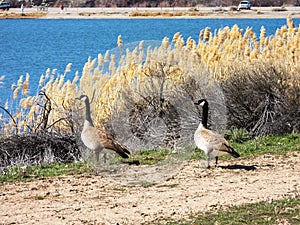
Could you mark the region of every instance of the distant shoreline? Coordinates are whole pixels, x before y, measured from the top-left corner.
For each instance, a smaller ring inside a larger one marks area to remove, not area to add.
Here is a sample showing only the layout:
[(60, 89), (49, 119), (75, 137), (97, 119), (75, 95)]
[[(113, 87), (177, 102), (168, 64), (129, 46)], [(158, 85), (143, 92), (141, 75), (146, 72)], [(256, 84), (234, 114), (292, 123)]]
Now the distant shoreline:
[[(22, 18), (26, 19), (30, 18), (47, 19), (122, 19), (129, 18), (127, 19), (144, 18), (166, 18), (170, 19), (175, 18), (287, 18), (288, 14), (293, 18), (300, 18), (300, 7), (286, 7), (282, 8), (278, 7), (252, 7), (251, 10), (234, 11), (230, 11), (229, 7), (202, 7), (196, 8), (196, 11), (191, 11), (192, 8), (188, 7), (162, 8), (161, 7), (155, 8), (72, 8), (66, 7), (62, 13), (59, 8), (51, 7), (44, 11), (36, 7), (25, 8), (23, 16), (19, 8), (12, 8), (8, 11), (0, 11), (0, 19), (12, 19), (16, 18), (20, 19)], [(140, 14), (144, 14), (148, 16), (140, 16)], [(139, 16), (131, 16), (135, 14)]]

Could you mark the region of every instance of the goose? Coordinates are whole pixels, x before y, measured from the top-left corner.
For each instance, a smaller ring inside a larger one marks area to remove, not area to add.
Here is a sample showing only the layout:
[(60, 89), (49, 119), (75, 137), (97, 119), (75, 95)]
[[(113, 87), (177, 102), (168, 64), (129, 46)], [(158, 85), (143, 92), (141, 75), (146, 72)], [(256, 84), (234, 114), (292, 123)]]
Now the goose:
[(237, 153), (225, 138), (221, 135), (207, 128), (208, 112), (208, 103), (206, 99), (202, 99), (197, 102), (193, 104), (202, 106), (203, 110), (202, 115), (202, 119), (197, 129), (194, 134), (194, 140), (197, 147), (205, 152), (207, 163), (207, 168), (210, 168), (210, 160), (211, 156), (216, 158), (216, 162), (215, 166), (217, 166), (218, 161), (218, 157), (223, 155), (228, 154), (236, 158), (240, 157), (239, 153)]
[(98, 130), (94, 125), (91, 117), (90, 108), (90, 104), (89, 99), (87, 95), (82, 95), (79, 97), (75, 99), (81, 100), (85, 102), (86, 111), (84, 124), (83, 127), (81, 134), (81, 139), (86, 147), (95, 152), (97, 163), (99, 160), (99, 153), (105, 149), (110, 150), (116, 153), (122, 157), (123, 158), (129, 158), (129, 156), (127, 156), (131, 153), (124, 147), (115, 140), (111, 134), (106, 131), (102, 130)]

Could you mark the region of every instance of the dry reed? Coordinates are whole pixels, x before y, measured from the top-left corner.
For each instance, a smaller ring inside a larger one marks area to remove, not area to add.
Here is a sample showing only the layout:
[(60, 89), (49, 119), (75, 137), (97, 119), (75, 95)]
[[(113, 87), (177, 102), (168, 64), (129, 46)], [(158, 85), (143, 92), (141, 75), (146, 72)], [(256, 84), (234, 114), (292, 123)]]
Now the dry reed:
[[(117, 40), (117, 45), (120, 50), (120, 60), (116, 62), (115, 56), (107, 52), (105, 55), (99, 54), (97, 59), (89, 59), (84, 66), (82, 74), (76, 73), (73, 80), (65, 80), (65, 75), (70, 72), (71, 64), (67, 65), (64, 74), (56, 76), (56, 70), (47, 70), (45, 74), (40, 77), (39, 85), (43, 94), (30, 97), (28, 92), (30, 76), (26, 74), (25, 81), (21, 76), (16, 85), (12, 86), (14, 100), (21, 100), (17, 111), (9, 118), (5, 112), (0, 114), (1, 122), (1, 134), (6, 135), (36, 131), (40, 129), (57, 130), (68, 133), (73, 132), (74, 126), (72, 118), (79, 108), (74, 99), (81, 93), (89, 95), (93, 100), (91, 108), (96, 125), (103, 127), (111, 120), (115, 108), (119, 107), (118, 112), (126, 110), (126, 104), (121, 101), (126, 101), (127, 97), (121, 97), (125, 90), (138, 93), (148, 88), (147, 83), (150, 77), (155, 77), (166, 81), (175, 87), (188, 88), (183, 85), (192, 78), (188, 72), (195, 70), (200, 64), (207, 68), (215, 81), (221, 83), (235, 74), (233, 71), (244, 69), (250, 70), (258, 66), (263, 62), (267, 65), (276, 65), (278, 70), (285, 68), (285, 72), (291, 74), (288, 79), (279, 79), (278, 82), (285, 82), (291, 85), (300, 85), (298, 77), (300, 69), (300, 29), (294, 25), (292, 18), (288, 16), (287, 24), (278, 29), (274, 35), (266, 36), (266, 29), (262, 26), (259, 34), (254, 33), (250, 27), (243, 31), (236, 25), (213, 31), (208, 27), (200, 31), (198, 41), (189, 38), (185, 41), (178, 32), (173, 37), (174, 48), (167, 37), (163, 39), (160, 47), (143, 49), (143, 42), (133, 50), (124, 49), (124, 44), (120, 35)], [(0, 77), (0, 84), (4, 78)], [(298, 82), (291, 81), (298, 78)], [(46, 123), (45, 127), (40, 125)]]

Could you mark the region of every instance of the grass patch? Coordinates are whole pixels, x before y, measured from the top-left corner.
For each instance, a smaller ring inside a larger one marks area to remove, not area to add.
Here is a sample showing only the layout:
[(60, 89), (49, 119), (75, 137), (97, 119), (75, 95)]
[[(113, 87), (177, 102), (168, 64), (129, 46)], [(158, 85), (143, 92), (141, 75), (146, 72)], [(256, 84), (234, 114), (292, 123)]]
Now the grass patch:
[(246, 141), (241, 143), (237, 142), (233, 142), (231, 143), (234, 148), (244, 157), (251, 156), (255, 156), (261, 154), (267, 154), (265, 153), (283, 155), (289, 152), (294, 151), (300, 151), (300, 135), (298, 134), (286, 134), (288, 135), (274, 136), (268, 136), (255, 139)]
[[(242, 142), (244, 139), (244, 132), (234, 131), (230, 134), (235, 141), (231, 142), (232, 146), (239, 152), (242, 157), (253, 157), (262, 154), (267, 154), (283, 155), (292, 151), (300, 151), (300, 134), (290, 134), (279, 136), (268, 136)], [(10, 169), (6, 169), (0, 176), (0, 184), (4, 182), (9, 182), (18, 180), (20, 181), (24, 181), (32, 179), (55, 176), (80, 174), (93, 172), (93, 169), (86, 163), (79, 162), (81, 163), (74, 163), (62, 164), (58, 163), (50, 164), (45, 164), (25, 167), (17, 166)], [(172, 149), (152, 150), (146, 150), (137, 152), (131, 155), (129, 159), (121, 159), (127, 163), (134, 162), (138, 162), (142, 165), (154, 165), (168, 159), (168, 156), (171, 161), (175, 157), (185, 160), (193, 159), (195, 160), (204, 159), (204, 155), (203, 151), (192, 147), (187, 147), (183, 153), (172, 153)], [(144, 184), (141, 186), (146, 186), (149, 184)], [(227, 156), (221, 157), (226, 158)]]
[[(228, 131), (225, 135), (226, 139), (230, 141), (235, 150), (243, 157), (254, 157), (258, 155), (264, 154), (268, 154), (283, 155), (289, 152), (296, 151), (300, 151), (300, 134), (289, 134), (278, 136), (269, 136), (248, 140), (245, 130), (235, 130)], [(131, 155), (129, 159), (122, 159), (122, 161), (127, 162), (138, 161), (142, 165), (154, 165), (164, 160), (168, 160), (169, 157), (171, 159), (175, 157), (182, 160), (194, 159), (192, 160), (206, 159), (203, 151), (197, 148), (191, 147), (186, 147), (184, 151), (181, 153), (172, 154), (172, 150), (168, 149), (158, 150), (146, 150), (135, 153)], [(222, 156), (223, 159), (229, 158), (232, 156)]]
[[(285, 199), (283, 200), (278, 200), (271, 202), (273, 203), (262, 202), (237, 206), (232, 207), (226, 210), (222, 210), (216, 213), (212, 212), (204, 213), (199, 215), (193, 220), (193, 225), (207, 224), (205, 225), (226, 224), (234, 225), (247, 224), (261, 224), (265, 225), (278, 224), (282, 223), (285, 224), (300, 224), (300, 199)], [(167, 223), (168, 225), (175, 224), (191, 224), (191, 222), (185, 222), (171, 222)]]
[(129, 159), (124, 159), (121, 161), (126, 162), (139, 161), (140, 164), (145, 165), (154, 165), (166, 159), (166, 158), (169, 154), (170, 156), (171, 150), (167, 149), (157, 150), (153, 149), (155, 150), (145, 150), (137, 152), (133, 154), (131, 154)]
[(85, 173), (92, 172), (92, 168), (89, 167), (86, 163), (78, 162), (76, 163), (63, 163), (65, 164), (60, 163), (46, 164), (31, 166), (26, 167), (24, 166), (17, 166), (10, 169), (5, 170), (1, 175), (0, 173), (0, 184), (5, 183), (3, 182), (22, 181), (26, 181), (39, 178), (50, 177), (64, 175), (72, 175)]
[(230, 140), (232, 142), (242, 143), (248, 140), (249, 139), (248, 137), (248, 133), (246, 129), (240, 129), (234, 128), (232, 129), (231, 129), (226, 132), (225, 133), (224, 137), (228, 140)]

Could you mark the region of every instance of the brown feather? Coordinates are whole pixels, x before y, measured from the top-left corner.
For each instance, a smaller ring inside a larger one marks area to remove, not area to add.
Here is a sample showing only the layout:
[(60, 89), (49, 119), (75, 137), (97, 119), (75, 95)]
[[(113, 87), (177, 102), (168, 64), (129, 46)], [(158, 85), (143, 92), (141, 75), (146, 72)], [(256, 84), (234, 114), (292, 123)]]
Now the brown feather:
[(127, 148), (118, 143), (111, 134), (106, 131), (102, 130), (100, 131), (99, 129), (98, 135), (101, 143), (103, 144), (104, 148), (109, 149), (114, 151), (124, 158), (128, 158), (128, 155), (126, 154), (130, 154), (130, 153)]
[(199, 135), (206, 140), (208, 144), (213, 146), (213, 149), (229, 154), (235, 157), (239, 157), (240, 156), (233, 148), (229, 143), (222, 135), (212, 131), (205, 128), (201, 128), (203, 129), (199, 132)]

